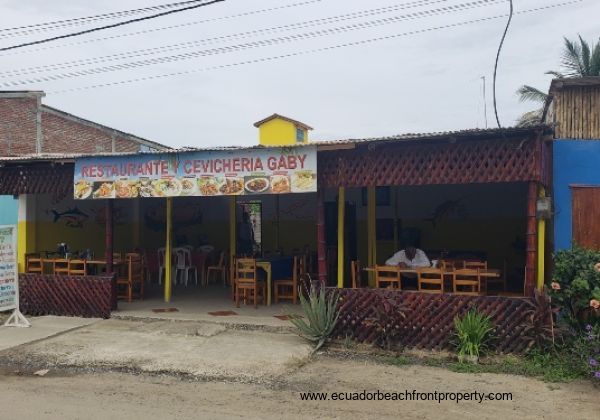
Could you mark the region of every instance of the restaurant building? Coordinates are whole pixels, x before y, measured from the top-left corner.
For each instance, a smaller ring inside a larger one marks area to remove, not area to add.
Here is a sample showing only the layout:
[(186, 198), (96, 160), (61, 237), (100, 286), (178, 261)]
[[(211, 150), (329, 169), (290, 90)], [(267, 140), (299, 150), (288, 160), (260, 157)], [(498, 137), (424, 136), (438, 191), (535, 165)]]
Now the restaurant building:
[[(234, 256), (253, 253), (268, 260), (273, 282), (289, 275), (290, 268), (278, 266), (276, 261), (291, 261), (291, 256), (302, 252), (309, 257), (308, 270), (324, 284), (342, 288), (356, 286), (354, 262), (360, 261), (365, 268), (381, 265), (395, 252), (411, 244), (425, 251), (431, 260), (484, 261), (501, 284), (496, 292), (530, 297), (535, 287), (544, 284), (545, 222), (536, 212), (538, 201), (548, 187), (550, 175), (551, 131), (548, 126), (411, 134), (379, 138), (315, 142), (308, 141), (309, 125), (276, 114), (258, 122), (260, 145), (253, 147), (234, 147), (144, 151), (130, 150), (12, 156), (0, 158), (0, 194), (19, 196), (19, 213), (28, 227), (19, 238), (19, 269), (23, 273), (22, 286), (42, 278), (46, 288), (50, 277), (57, 281), (50, 266), (28, 278), (27, 256), (50, 259), (60, 243), (68, 244), (69, 252), (102, 262), (109, 276), (90, 276), (110, 282), (114, 259), (137, 251), (147, 256), (145, 284), (159, 287), (160, 298), (169, 301), (197, 286), (191, 277), (188, 286), (175, 286), (177, 268), (155, 256), (162, 247), (166, 256), (174, 246), (208, 251), (205, 259), (194, 259), (200, 288), (210, 265), (221, 267), (220, 255), (225, 255), (223, 277), (231, 277)], [(252, 228), (252, 249), (242, 249), (240, 231), (247, 222)], [(362, 287), (375, 286), (374, 272), (362, 271)], [(93, 295), (113, 293), (110, 285), (99, 287)], [(58, 298), (76, 305), (77, 297)], [(69, 287), (84, 288), (83, 281)]]

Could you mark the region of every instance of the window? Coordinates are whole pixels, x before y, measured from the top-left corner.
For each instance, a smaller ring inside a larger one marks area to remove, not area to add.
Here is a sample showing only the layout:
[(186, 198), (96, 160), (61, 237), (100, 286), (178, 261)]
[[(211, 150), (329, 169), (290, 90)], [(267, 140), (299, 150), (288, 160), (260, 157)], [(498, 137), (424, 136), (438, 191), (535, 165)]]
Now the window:
[(304, 141), (304, 131), (302, 128), (298, 127), (296, 127), (296, 142), (299, 143), (303, 143)]

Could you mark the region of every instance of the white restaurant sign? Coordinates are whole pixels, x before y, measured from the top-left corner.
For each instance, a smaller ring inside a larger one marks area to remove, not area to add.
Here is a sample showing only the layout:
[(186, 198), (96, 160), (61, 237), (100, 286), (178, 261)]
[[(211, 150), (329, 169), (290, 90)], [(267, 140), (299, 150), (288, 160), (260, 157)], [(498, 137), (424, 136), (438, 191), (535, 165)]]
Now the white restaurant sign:
[(282, 147), (221, 150), (186, 151), (175, 153), (150, 153), (127, 156), (99, 156), (77, 159), (75, 163), (74, 182), (74, 199), (91, 199), (153, 197), (202, 196), (274, 194), (317, 192), (317, 157), (316, 146), (302, 146), (300, 147)]
[(16, 233), (17, 229), (15, 225), (0, 225), (0, 311), (15, 310), (4, 325), (7, 326), (31, 326), (25, 318), (19, 311), (19, 293), (17, 264)]

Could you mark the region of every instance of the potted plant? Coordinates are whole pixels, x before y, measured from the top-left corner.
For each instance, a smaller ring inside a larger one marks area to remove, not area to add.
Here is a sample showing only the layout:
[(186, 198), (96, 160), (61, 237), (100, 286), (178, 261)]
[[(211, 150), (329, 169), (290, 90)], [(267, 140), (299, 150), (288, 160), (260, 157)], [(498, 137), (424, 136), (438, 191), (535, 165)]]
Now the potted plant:
[(493, 325), (490, 317), (474, 308), (471, 308), (462, 318), (455, 316), (454, 323), (456, 332), (457, 342), (458, 358), (461, 363), (465, 361), (471, 363), (478, 363), (479, 357), (486, 347), (486, 343), (489, 339), (490, 335), (493, 330)]

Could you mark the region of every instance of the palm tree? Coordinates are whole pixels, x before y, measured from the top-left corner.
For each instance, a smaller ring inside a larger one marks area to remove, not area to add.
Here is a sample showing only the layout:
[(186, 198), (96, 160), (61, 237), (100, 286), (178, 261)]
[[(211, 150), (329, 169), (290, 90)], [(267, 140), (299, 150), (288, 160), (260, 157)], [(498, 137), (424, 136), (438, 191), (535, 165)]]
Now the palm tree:
[[(600, 43), (590, 45), (578, 34), (579, 43), (572, 41), (565, 37), (561, 61), (561, 66), (564, 72), (548, 71), (544, 74), (552, 75), (556, 78), (571, 78), (593, 76), (600, 76)], [(534, 87), (527, 85), (523, 85), (517, 91), (521, 102), (528, 101), (538, 103), (542, 107), (548, 97), (548, 94)], [(542, 114), (542, 109), (530, 111), (522, 115), (517, 122), (517, 126), (523, 126), (535, 124), (540, 122)]]

